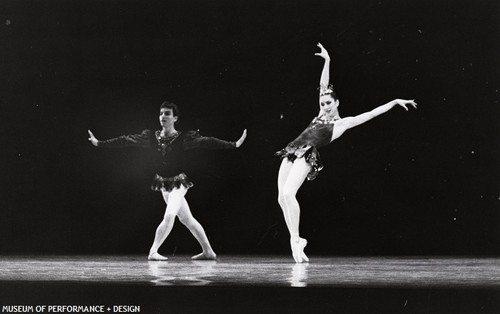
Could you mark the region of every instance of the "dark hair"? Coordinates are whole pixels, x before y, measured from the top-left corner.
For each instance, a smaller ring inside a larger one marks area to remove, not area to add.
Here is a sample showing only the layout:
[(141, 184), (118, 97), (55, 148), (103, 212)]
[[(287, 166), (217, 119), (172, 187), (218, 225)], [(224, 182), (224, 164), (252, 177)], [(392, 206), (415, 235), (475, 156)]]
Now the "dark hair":
[(336, 102), (338, 99), (338, 98), (335, 92), (332, 90), (332, 91), (324, 95), (330, 95)]
[(180, 116), (180, 112), (177, 105), (174, 103), (167, 100), (163, 102), (160, 107), (160, 111), (162, 108), (171, 109), (172, 109), (173, 115), (178, 117)]
[(338, 99), (338, 98), (334, 90), (333, 91), (333, 87), (330, 83), (328, 86), (320, 85), (318, 88), (318, 89), (320, 92), (320, 96), (322, 96), (331, 95), (331, 96), (336, 102)]

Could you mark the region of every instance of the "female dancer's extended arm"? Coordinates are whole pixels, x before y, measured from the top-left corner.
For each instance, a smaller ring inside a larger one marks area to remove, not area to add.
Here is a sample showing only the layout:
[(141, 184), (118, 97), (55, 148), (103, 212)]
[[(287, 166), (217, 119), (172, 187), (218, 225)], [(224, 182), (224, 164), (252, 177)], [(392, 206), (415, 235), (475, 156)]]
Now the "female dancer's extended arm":
[(347, 117), (340, 120), (336, 123), (333, 134), (332, 139), (333, 140), (341, 135), (346, 130), (357, 126), (366, 122), (386, 112), (393, 108), (394, 106), (398, 105), (402, 107), (407, 111), (408, 111), (407, 105), (410, 105), (417, 109), (417, 105), (413, 100), (395, 99), (368, 112), (352, 117)]

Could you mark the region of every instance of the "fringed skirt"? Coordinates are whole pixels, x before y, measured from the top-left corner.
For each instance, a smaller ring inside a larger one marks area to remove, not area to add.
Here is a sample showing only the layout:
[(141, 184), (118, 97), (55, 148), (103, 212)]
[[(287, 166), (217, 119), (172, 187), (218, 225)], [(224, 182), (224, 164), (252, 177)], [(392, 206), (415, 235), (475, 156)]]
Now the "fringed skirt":
[(286, 158), (292, 162), (298, 158), (305, 158), (305, 161), (311, 165), (311, 170), (307, 176), (308, 181), (314, 180), (323, 168), (323, 164), (321, 162), (319, 153), (315, 146), (305, 145), (298, 147), (291, 143), (286, 146), (288, 147), (276, 152), (275, 155), (282, 158)]
[(181, 173), (173, 177), (163, 177), (157, 174), (155, 176), (151, 185), (151, 189), (154, 191), (160, 191), (164, 189), (169, 192), (176, 188), (180, 188), (181, 185), (188, 189), (194, 185), (192, 181), (188, 178), (186, 174)]

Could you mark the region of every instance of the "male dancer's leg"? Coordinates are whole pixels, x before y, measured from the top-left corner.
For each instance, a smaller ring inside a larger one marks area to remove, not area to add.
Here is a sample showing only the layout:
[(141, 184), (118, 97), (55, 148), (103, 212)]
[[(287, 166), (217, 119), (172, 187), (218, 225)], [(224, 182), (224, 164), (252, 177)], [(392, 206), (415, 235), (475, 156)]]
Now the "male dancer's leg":
[(167, 257), (163, 256), (158, 253), (159, 248), (168, 236), (172, 229), (177, 215), (181, 207), (184, 196), (188, 190), (183, 186), (175, 189), (169, 192), (163, 189), (162, 191), (163, 197), (167, 205), (166, 208), (163, 220), (162, 221), (157, 228), (152, 246), (149, 253), (148, 260), (167, 260)]
[(199, 243), (202, 248), (202, 253), (199, 254), (192, 257), (192, 259), (201, 260), (205, 259), (212, 260), (216, 259), (216, 255), (211, 246), (204, 230), (200, 223), (194, 218), (189, 207), (188, 201), (184, 197), (182, 200), (180, 209), (178, 213), (179, 220), (187, 227)]

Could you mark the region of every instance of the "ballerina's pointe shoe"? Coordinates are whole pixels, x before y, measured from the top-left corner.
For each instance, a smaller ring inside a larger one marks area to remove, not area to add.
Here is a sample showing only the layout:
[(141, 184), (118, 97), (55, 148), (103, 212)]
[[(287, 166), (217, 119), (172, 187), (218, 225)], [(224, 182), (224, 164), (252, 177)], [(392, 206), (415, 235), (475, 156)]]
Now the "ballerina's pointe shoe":
[(297, 239), (292, 239), (290, 240), (292, 252), (292, 255), (296, 263), (301, 263), (310, 261), (308, 257), (307, 257), (303, 251), (305, 247), (307, 244), (307, 240), (306, 240), (302, 238), (295, 238)]
[(301, 254), (302, 261), (309, 262), (309, 259), (304, 252), (304, 248), (305, 248), (307, 244), (307, 240), (302, 238), (300, 238), (299, 242), (299, 246)]
[(167, 261), (168, 259), (167, 257), (163, 256), (158, 253), (152, 253), (148, 255), (148, 260), (153, 261)]

